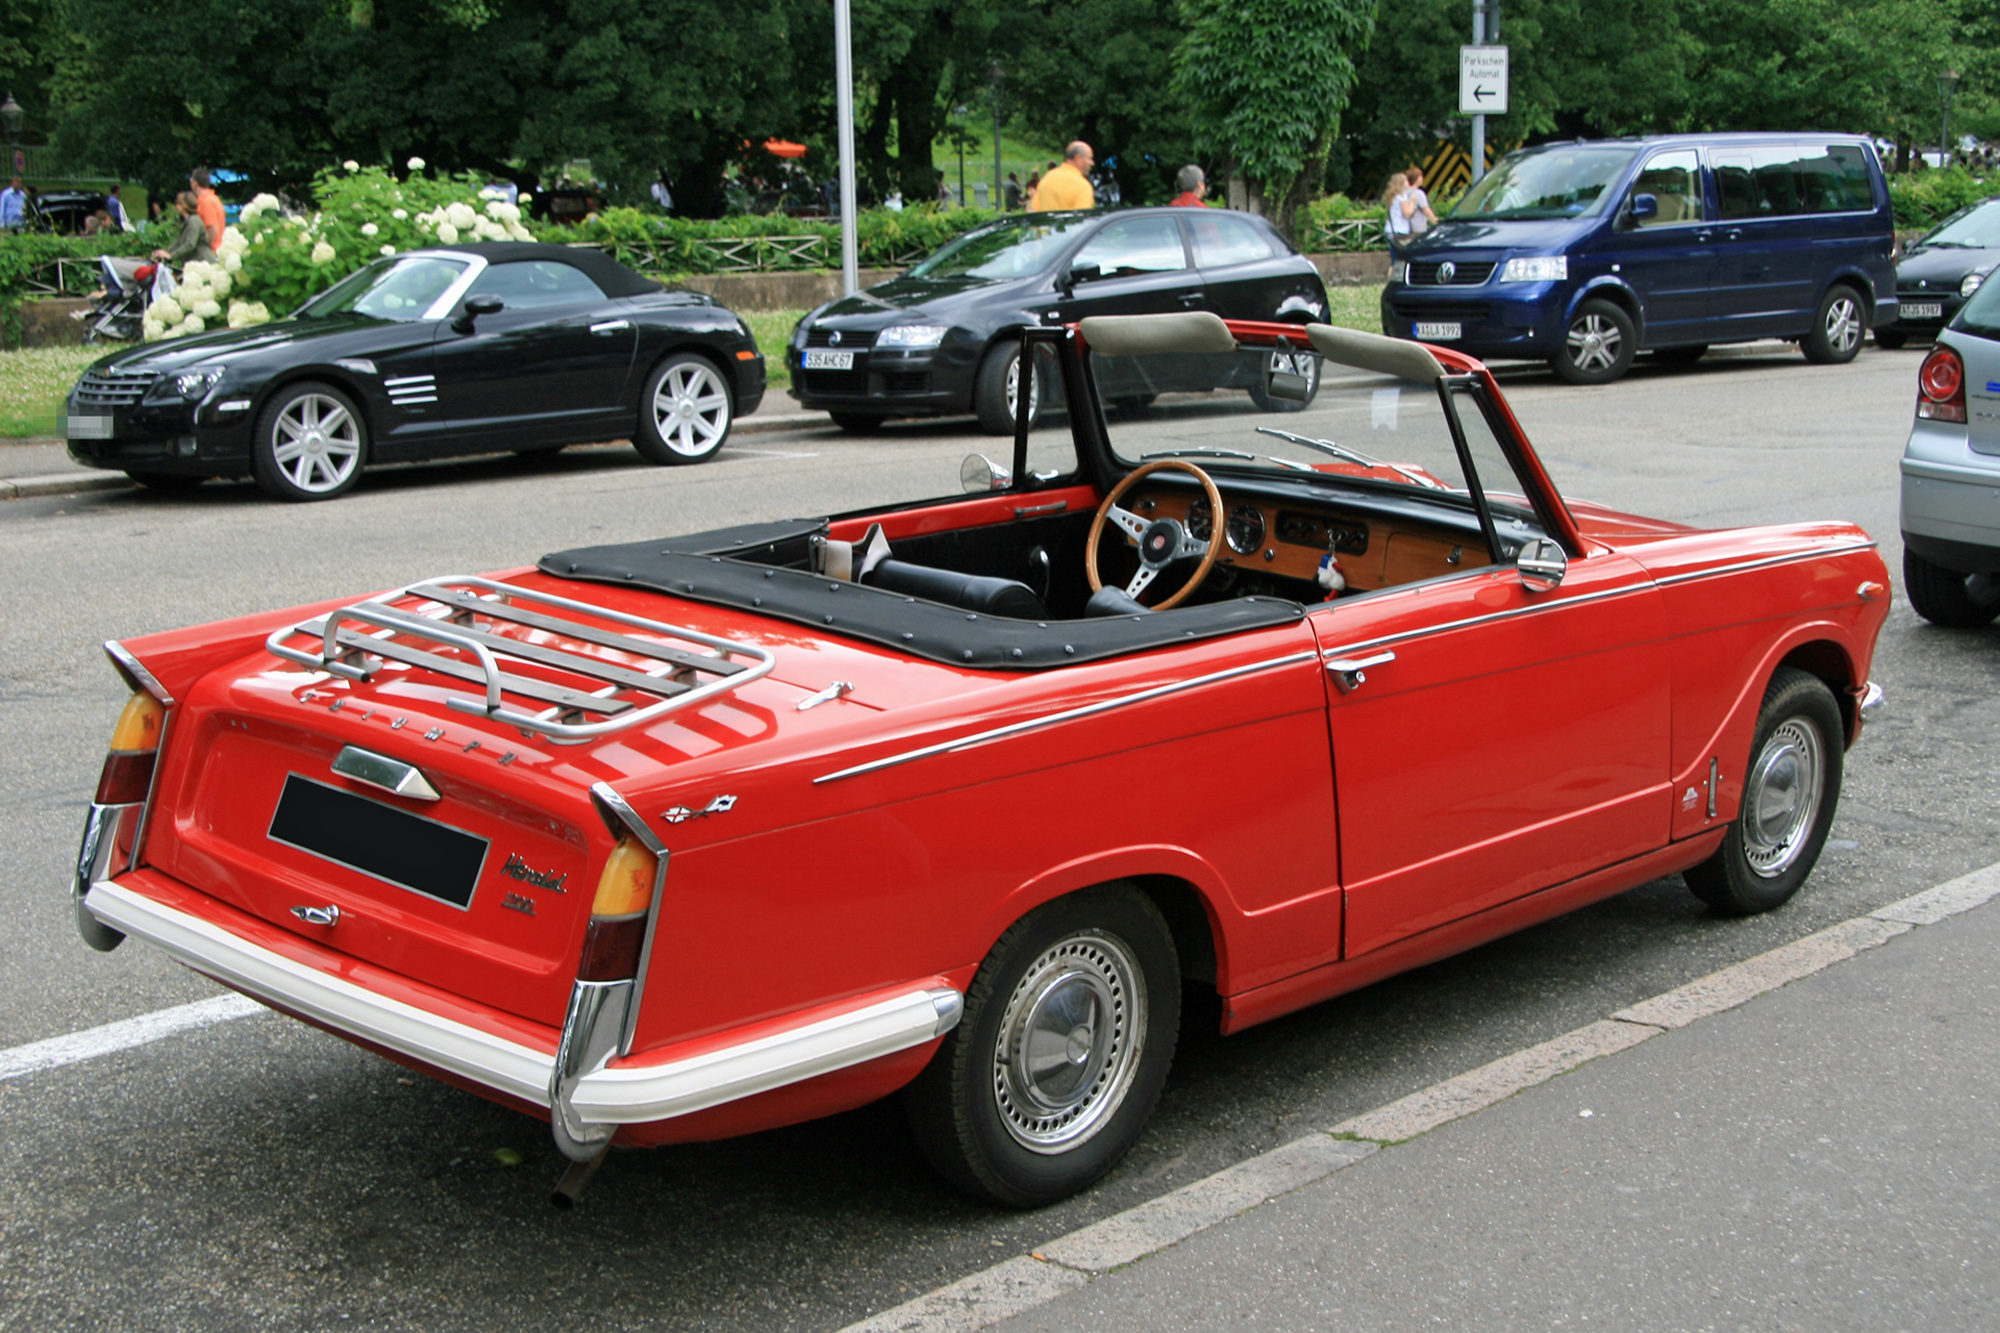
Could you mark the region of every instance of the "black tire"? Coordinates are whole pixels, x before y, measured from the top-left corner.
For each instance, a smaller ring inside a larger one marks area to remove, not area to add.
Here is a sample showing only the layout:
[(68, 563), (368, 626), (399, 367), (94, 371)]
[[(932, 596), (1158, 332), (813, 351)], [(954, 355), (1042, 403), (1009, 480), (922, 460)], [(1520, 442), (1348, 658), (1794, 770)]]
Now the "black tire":
[(1904, 347), (1908, 340), (1909, 336), (1906, 332), (1882, 330), (1878, 329), (1873, 332), (1873, 338), (1877, 346), (1884, 350), (1898, 350)]
[(1620, 307), (1608, 301), (1592, 299), (1579, 305), (1564, 328), (1563, 345), (1548, 363), (1558, 377), (1571, 384), (1594, 385), (1609, 383), (1621, 378), (1631, 366), (1637, 347), (1637, 332), (1631, 316)]
[(1912, 606), (1923, 618), (1937, 625), (1952, 628), (1975, 628), (1992, 623), (2000, 614), (2000, 581), (1987, 573), (1968, 574), (1935, 564), (1905, 547), (1903, 563), (1905, 591)]
[(681, 352), (662, 359), (648, 378), (640, 398), (638, 427), (632, 439), (637, 452), (650, 462), (662, 465), (690, 465), (708, 461), (723, 447), (734, 421), (734, 396), (718, 366), (699, 353)]
[(127, 470), (127, 474), (133, 481), (150, 490), (166, 493), (176, 493), (189, 491), (199, 486), (206, 480), (204, 476), (134, 470)]
[(1699, 361), (1709, 350), (1708, 344), (1693, 344), (1654, 349), (1653, 354), (1654, 360), (1660, 363), (1675, 365), (1690, 365)]
[[(963, 1018), (905, 1094), (905, 1106), (918, 1147), (945, 1179), (970, 1194), (1011, 1207), (1039, 1207), (1066, 1198), (1102, 1178), (1136, 1141), (1158, 1100), (1178, 1041), (1181, 975), (1171, 932), (1155, 904), (1132, 886), (1113, 883), (1048, 903), (1015, 923), (989, 951), (966, 995)], [(1038, 1069), (1007, 1052), (1025, 1053), (1036, 1033), (1045, 1057), (1053, 1045), (1060, 1056)], [(1118, 1017), (1107, 1034), (1100, 1018), (1108, 1009)]]
[(1801, 343), (1806, 359), (1815, 364), (1844, 364), (1853, 360), (1858, 353), (1868, 329), (1866, 309), (1861, 296), (1850, 286), (1838, 284), (1830, 288), (1819, 304), (1812, 327)]
[(272, 497), (294, 502), (327, 500), (347, 493), (358, 481), (368, 456), (368, 426), (359, 406), (345, 392), (328, 384), (308, 381), (289, 385), (275, 394), (259, 416), (251, 448), (253, 476), (259, 488)]
[(1829, 688), (1818, 677), (1784, 666), (1774, 673), (1756, 722), (1741, 808), (1713, 857), (1684, 873), (1687, 886), (1717, 914), (1748, 915), (1772, 910), (1790, 899), (1809, 876), (1822, 849), (1835, 812), (1842, 782), (1844, 733), (1840, 711)]
[[(989, 434), (1012, 435), (1015, 430), (1014, 396), (1017, 389), (1017, 372), (1020, 349), (1019, 341), (1003, 341), (990, 349), (981, 365), (975, 383), (973, 406), (981, 428)], [(1032, 427), (1047, 399), (1042, 382), (1046, 367), (1038, 365), (1036, 374), (1032, 375), (1027, 413)]]
[(829, 416), (834, 424), (845, 431), (856, 434), (870, 434), (877, 433), (883, 428), (886, 418), (879, 414), (842, 411), (830, 411)]
[(1294, 413), (1304, 411), (1316, 396), (1321, 380), (1321, 358), (1306, 351), (1299, 351), (1288, 355), (1273, 351), (1272, 358), (1274, 364), (1282, 357), (1291, 363), (1288, 368), (1307, 377), (1309, 384), (1307, 398), (1302, 401), (1274, 397), (1268, 394), (1261, 374), (1253, 380), (1249, 388), (1249, 396), (1260, 411), (1272, 413)]

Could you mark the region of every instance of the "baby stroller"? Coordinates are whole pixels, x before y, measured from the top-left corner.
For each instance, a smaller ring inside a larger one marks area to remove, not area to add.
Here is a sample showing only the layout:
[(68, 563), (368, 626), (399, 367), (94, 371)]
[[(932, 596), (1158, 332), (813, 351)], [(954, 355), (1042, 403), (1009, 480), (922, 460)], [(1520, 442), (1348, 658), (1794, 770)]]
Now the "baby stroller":
[(144, 314), (151, 302), (172, 293), (176, 284), (168, 265), (131, 257), (101, 256), (100, 263), (103, 279), (103, 290), (90, 307), (73, 316), (85, 322), (84, 343), (89, 344), (102, 340), (135, 341), (141, 336)]

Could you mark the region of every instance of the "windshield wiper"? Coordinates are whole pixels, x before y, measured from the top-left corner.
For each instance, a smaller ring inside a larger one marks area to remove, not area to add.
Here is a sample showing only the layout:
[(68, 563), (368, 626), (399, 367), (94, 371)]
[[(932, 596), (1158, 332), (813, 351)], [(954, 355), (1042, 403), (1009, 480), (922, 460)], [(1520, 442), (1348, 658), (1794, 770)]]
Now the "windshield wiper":
[(1140, 455), (1141, 461), (1147, 461), (1178, 456), (1193, 456), (1238, 459), (1248, 461), (1255, 461), (1256, 456), (1253, 454), (1230, 450), (1200, 447), (1191, 447), (1153, 451)]
[(1255, 428), (1259, 432), (1322, 451), (1335, 457), (1361, 466), (1386, 468), (1399, 473), (1414, 484), (1432, 489), (1448, 491), (1453, 489), (1432, 478), (1398, 464), (1373, 458), (1363, 453), (1340, 446), (1329, 441), (1310, 438), (1274, 428), (1260, 426)]
[(1268, 461), (1287, 469), (1293, 470), (1316, 471), (1312, 466), (1277, 456), (1267, 456)]

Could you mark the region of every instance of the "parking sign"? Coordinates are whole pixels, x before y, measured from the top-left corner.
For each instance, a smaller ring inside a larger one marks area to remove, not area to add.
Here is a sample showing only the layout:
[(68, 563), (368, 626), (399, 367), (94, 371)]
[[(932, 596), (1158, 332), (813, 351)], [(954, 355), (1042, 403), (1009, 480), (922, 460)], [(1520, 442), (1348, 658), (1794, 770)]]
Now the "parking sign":
[(1507, 114), (1509, 89), (1509, 48), (1496, 45), (1469, 45), (1461, 47), (1459, 110), (1462, 115)]

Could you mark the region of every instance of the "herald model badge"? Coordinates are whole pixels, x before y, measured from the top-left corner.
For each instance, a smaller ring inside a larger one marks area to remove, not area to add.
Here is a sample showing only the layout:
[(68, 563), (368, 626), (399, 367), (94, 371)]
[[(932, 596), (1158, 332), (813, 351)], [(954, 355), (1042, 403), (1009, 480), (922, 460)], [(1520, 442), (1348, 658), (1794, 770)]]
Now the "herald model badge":
[(563, 886), (567, 877), (567, 873), (546, 872), (534, 870), (517, 854), (510, 854), (501, 871), (507, 877), (554, 893), (567, 893)]

